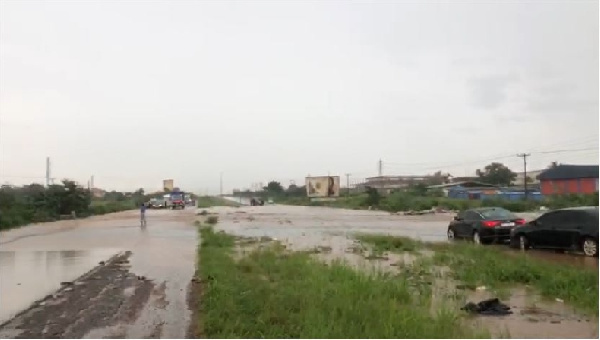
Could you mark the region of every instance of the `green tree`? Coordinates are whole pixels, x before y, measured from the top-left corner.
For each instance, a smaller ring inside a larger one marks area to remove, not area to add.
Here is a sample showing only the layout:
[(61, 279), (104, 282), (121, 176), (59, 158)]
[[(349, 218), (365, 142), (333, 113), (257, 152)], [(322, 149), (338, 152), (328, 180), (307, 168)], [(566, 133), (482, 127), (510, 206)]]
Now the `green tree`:
[(417, 183), (413, 183), (407, 188), (407, 192), (413, 195), (418, 196), (426, 196), (428, 191), (427, 186), (425, 183), (419, 182)]
[(284, 188), (283, 187), (279, 182), (275, 181), (270, 181), (264, 189), (270, 194), (281, 194), (284, 192)]
[(498, 185), (504, 185), (508, 186), (512, 182), (514, 181), (517, 175), (506, 166), (503, 163), (494, 162), (484, 167), (483, 171), (477, 168), (476, 173), (482, 181), (489, 184)]
[(381, 198), (381, 197), (377, 189), (370, 187), (366, 187), (367, 198), (365, 203), (369, 206), (374, 206), (374, 207), (379, 205)]
[(291, 184), (286, 191), (287, 196), (296, 197), (306, 196), (306, 187), (304, 186), (298, 186), (294, 184)]

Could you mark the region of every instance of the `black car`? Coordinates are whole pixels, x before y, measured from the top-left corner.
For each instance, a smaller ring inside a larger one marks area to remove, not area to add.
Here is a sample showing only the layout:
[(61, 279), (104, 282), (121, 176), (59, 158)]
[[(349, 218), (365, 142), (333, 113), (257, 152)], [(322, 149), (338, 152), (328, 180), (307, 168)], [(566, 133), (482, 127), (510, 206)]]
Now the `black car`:
[(511, 246), (520, 248), (526, 250), (531, 247), (538, 248), (557, 249), (581, 251), (587, 256), (598, 256), (599, 213), (599, 209), (596, 205), (595, 207), (580, 207), (561, 209), (548, 212), (522, 226), (515, 228), (511, 234)]
[(483, 244), (507, 241), (510, 239), (511, 230), (516, 226), (524, 224), (525, 220), (516, 216), (511, 212), (505, 209), (497, 207), (486, 207), (466, 210), (457, 214), (448, 226), (447, 234), (449, 240), (461, 238), (472, 239), (474, 243)]

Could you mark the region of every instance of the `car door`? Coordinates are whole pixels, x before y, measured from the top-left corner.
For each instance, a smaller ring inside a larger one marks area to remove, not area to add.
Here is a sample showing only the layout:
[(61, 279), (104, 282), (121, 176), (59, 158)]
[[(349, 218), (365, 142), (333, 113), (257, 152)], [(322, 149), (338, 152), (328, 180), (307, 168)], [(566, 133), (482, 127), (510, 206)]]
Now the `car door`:
[(557, 212), (548, 212), (539, 217), (535, 220), (531, 222), (532, 229), (526, 235), (531, 243), (536, 246), (540, 246), (542, 247), (547, 246), (548, 240), (548, 231), (553, 222), (552, 222)]
[(555, 237), (556, 243), (556, 247), (563, 248), (570, 248), (577, 245), (579, 242), (580, 237), (588, 222), (588, 214), (584, 211), (566, 211), (561, 216), (552, 232), (552, 236)]
[(483, 218), (480, 214), (474, 211), (468, 211), (465, 213), (464, 226), (465, 237), (470, 237), (473, 235), (473, 231), (478, 227)]
[(584, 217), (585, 217), (584, 213), (579, 211), (561, 211), (555, 219), (548, 232), (548, 246), (555, 248), (570, 248), (576, 241), (577, 243), (578, 236), (585, 223)]
[(454, 221), (451, 222), (452, 225), (456, 236), (459, 237), (464, 237), (464, 223), (465, 211), (460, 211), (457, 215)]

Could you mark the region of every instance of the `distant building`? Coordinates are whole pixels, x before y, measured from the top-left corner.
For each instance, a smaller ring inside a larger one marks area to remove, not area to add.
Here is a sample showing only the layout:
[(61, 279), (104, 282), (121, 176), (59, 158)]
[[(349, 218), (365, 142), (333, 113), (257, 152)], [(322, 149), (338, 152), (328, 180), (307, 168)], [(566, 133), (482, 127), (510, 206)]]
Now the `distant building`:
[(426, 184), (430, 181), (435, 179), (435, 177), (426, 175), (427, 176), (381, 176), (366, 178), (363, 184), (362, 182), (360, 186), (369, 187), (376, 189), (382, 193), (388, 194), (396, 190), (401, 189), (407, 188), (409, 185), (419, 183), (426, 183)]
[[(529, 179), (529, 181), (527, 181), (527, 184), (540, 184), (539, 175), (546, 170), (534, 170), (532, 171), (527, 171), (527, 176)], [(513, 182), (513, 185), (520, 186), (524, 186), (525, 184), (525, 173), (523, 172), (518, 172), (520, 173), (516, 173), (516, 177)]]
[(428, 190), (441, 190), (445, 196), (452, 198), (473, 199), (480, 199), (481, 194), (488, 195), (493, 195), (498, 194), (499, 190), (497, 186), (485, 183), (474, 181), (466, 181), (462, 182), (456, 182), (439, 185), (428, 186)]
[(446, 182), (447, 183), (452, 183), (471, 182), (476, 182), (480, 180), (480, 177), (476, 176), (469, 176), (459, 177), (449, 176)]
[(91, 192), (92, 197), (97, 198), (104, 198), (106, 191), (102, 189), (98, 188), (93, 188), (92, 187)]
[(542, 172), (539, 176), (542, 195), (567, 194), (593, 194), (599, 191), (599, 165), (558, 165)]
[[(515, 200), (521, 200), (525, 198), (526, 194), (523, 187), (500, 187), (490, 184), (474, 181), (464, 181), (439, 185), (429, 186), (427, 190), (441, 190), (446, 197), (458, 199), (483, 200), (490, 199)], [(527, 189), (527, 198), (534, 200), (542, 200), (542, 195), (533, 184)]]

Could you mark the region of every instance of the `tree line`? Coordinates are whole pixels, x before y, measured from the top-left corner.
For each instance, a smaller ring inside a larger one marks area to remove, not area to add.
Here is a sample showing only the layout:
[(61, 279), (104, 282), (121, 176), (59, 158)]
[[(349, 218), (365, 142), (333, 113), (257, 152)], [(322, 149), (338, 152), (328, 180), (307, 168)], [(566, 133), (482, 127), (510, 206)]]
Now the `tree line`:
[(39, 184), (33, 184), (22, 186), (1, 185), (0, 190), (0, 229), (5, 229), (33, 223), (55, 221), (68, 216), (84, 217), (132, 209), (145, 201), (144, 190), (140, 189), (132, 193), (112, 192), (107, 192), (103, 199), (93, 199), (89, 190), (70, 180), (64, 180), (59, 184), (54, 184), (47, 187)]

